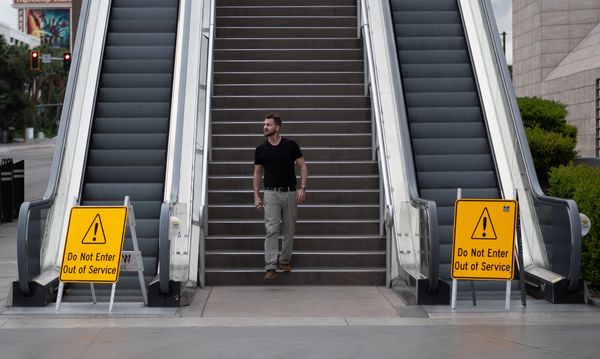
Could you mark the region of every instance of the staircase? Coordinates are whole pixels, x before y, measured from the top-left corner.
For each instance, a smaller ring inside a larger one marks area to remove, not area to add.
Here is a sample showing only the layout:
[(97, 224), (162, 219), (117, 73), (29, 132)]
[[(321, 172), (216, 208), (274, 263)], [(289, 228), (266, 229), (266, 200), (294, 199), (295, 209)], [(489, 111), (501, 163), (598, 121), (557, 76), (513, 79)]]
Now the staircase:
[[(457, 188), (462, 188), (462, 198), (500, 198), (500, 193), (496, 171), (469, 53), (457, 0), (390, 0), (396, 39), (396, 44), (403, 86), (419, 190), (422, 197), (437, 202), (440, 248), (440, 278), (449, 282), (454, 212), (454, 205), (457, 195)], [(504, 283), (484, 282), (479, 281), (475, 283), (477, 289), (504, 288)]]
[[(112, 0), (111, 9), (98, 89), (81, 198), (81, 205), (123, 205), (124, 196), (130, 196), (136, 217), (138, 242), (142, 253), (146, 286), (156, 276), (158, 263), (158, 235), (160, 211), (163, 195), (169, 124), (172, 80), (179, 0)], [(121, 273), (116, 292), (117, 301), (142, 301), (138, 273)], [(89, 285), (70, 284), (65, 291), (65, 301), (89, 301), (91, 297)], [(97, 293), (103, 301), (110, 295), (110, 285), (96, 285)], [(123, 250), (134, 250), (128, 229)]]
[[(377, 162), (372, 160), (372, 142), (369, 98), (364, 96), (364, 84), (362, 42), (357, 37), (356, 0), (217, 0), (214, 88), (212, 102), (212, 160), (209, 164), (208, 235), (206, 243), (206, 285), (307, 284), (383, 285), (385, 281), (386, 260), (385, 239), (380, 234), (379, 176)], [(274, 281), (264, 282), (264, 227), (263, 212), (254, 208), (252, 184), (254, 148), (266, 139), (262, 136), (262, 123), (266, 114), (277, 112), (283, 121), (282, 134), (297, 141), (303, 151), (309, 170), (307, 201), (299, 207), (295, 241), (292, 273), (281, 273)]]

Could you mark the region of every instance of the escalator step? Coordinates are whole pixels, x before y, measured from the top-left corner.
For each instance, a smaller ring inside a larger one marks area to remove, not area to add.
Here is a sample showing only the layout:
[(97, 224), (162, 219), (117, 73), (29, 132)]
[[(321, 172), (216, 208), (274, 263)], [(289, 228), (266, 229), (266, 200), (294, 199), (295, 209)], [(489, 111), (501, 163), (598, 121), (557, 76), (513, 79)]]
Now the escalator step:
[(170, 87), (162, 88), (152, 88), (146, 87), (144, 88), (100, 88), (98, 92), (97, 101), (101, 103), (167, 103), (170, 101), (171, 91)]
[(433, 36), (437, 37), (444, 36), (462, 36), (463, 34), (462, 24), (436, 24), (422, 23), (420, 24), (396, 24), (395, 26), (396, 36), (401, 38), (405, 36), (410, 37), (428, 37)]
[(146, 118), (142, 117), (138, 118), (124, 118), (114, 117), (106, 118), (96, 117), (94, 124), (94, 134), (121, 133), (155, 133), (166, 134), (169, 126), (169, 118)]
[(394, 23), (411, 24), (452, 24), (461, 23), (460, 15), (455, 11), (395, 11), (393, 14)]
[(108, 73), (123, 74), (172, 74), (173, 70), (173, 60), (148, 60), (144, 59), (126, 60), (108, 60), (104, 59), (102, 66), (102, 73), (104, 74)]

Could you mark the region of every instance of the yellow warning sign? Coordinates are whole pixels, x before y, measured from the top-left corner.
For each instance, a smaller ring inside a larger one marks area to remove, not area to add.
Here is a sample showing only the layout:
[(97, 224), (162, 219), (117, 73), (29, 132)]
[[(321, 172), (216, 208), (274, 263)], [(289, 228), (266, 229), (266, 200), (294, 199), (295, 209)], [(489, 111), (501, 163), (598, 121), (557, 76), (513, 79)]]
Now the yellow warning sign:
[(127, 207), (93, 207), (81, 206), (72, 208), (70, 215), (68, 228), (60, 274), (60, 282), (114, 283), (118, 280), (121, 256), (126, 227), (127, 213)]
[(106, 237), (102, 223), (101, 217), (99, 213), (94, 218), (94, 219), (83, 238), (82, 244), (106, 244)]
[(488, 280), (511, 280), (514, 275), (514, 244), (517, 215), (517, 201), (506, 200), (460, 199), (456, 201), (455, 209), (451, 275), (453, 279)]
[(472, 239), (493, 240), (497, 239), (493, 224), (490, 216), (487, 207), (483, 210), (471, 237)]

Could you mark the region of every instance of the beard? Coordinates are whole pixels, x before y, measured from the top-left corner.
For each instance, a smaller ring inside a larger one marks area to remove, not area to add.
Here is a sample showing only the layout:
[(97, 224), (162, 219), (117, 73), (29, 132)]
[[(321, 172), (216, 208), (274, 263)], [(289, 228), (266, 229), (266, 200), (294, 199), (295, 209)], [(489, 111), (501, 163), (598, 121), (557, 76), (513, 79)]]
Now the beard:
[(270, 131), (268, 130), (264, 130), (263, 132), (265, 137), (269, 137), (275, 134), (277, 132), (274, 129)]

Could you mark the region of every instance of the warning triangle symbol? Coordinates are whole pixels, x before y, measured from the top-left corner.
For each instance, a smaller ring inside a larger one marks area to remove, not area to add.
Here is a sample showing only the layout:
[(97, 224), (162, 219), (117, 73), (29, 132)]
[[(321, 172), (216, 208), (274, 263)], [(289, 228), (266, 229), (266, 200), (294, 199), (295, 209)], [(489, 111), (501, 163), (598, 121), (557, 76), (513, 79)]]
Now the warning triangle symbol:
[(90, 226), (86, 232), (82, 240), (82, 244), (106, 244), (106, 238), (104, 230), (101, 219), (100, 214), (96, 214)]
[(497, 238), (492, 221), (491, 217), (487, 208), (485, 207), (479, 219), (471, 237), (471, 239), (488, 240), (496, 240)]

